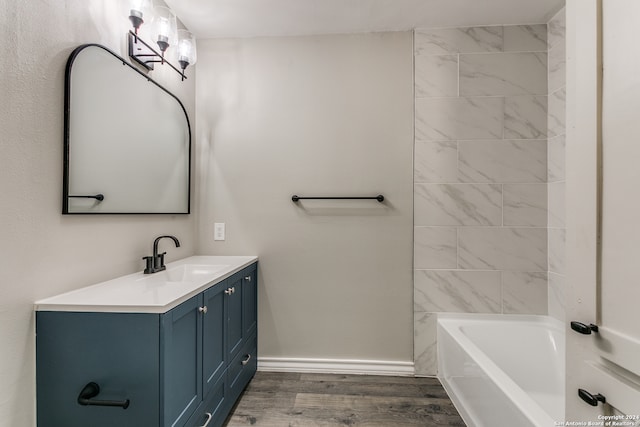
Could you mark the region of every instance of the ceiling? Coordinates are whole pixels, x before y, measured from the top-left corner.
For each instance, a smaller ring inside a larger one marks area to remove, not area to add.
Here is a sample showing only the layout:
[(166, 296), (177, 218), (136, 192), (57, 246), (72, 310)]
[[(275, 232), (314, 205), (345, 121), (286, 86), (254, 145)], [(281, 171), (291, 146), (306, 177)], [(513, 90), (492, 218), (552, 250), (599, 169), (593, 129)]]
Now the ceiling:
[(564, 5), (564, 0), (165, 0), (185, 25), (200, 39), (209, 38), (275, 36), (352, 33), (408, 30), (416, 28), (539, 23), (544, 23)]

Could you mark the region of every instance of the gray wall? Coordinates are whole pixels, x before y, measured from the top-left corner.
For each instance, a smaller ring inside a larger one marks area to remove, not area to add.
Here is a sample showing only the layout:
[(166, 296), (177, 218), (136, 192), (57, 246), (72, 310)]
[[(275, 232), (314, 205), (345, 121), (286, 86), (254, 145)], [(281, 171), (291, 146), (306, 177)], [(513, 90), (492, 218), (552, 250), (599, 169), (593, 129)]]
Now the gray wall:
[[(119, 3), (110, 0), (68, 0), (39, 2), (0, 1), (1, 61), (0, 102), (0, 193), (2, 197), (0, 212), (1, 242), (0, 253), (0, 376), (3, 386), (0, 390), (0, 427), (35, 426), (35, 352), (33, 302), (39, 299), (143, 269), (141, 257), (149, 254), (153, 237), (166, 233), (177, 235), (183, 244), (180, 249), (168, 248), (169, 261), (191, 255), (195, 250), (195, 216), (144, 215), (138, 216), (61, 216), (64, 71), (68, 55), (79, 44), (93, 42), (101, 43), (124, 56), (124, 39), (129, 26)], [(194, 101), (194, 78), (182, 83), (173, 72), (156, 71), (154, 77), (164, 83), (180, 97), (193, 119)]]
[(528, 26), (504, 26), (415, 30), (415, 164), (414, 257), (415, 369), (419, 375), (436, 375), (436, 312), (547, 314), (547, 27), (543, 24)]
[[(262, 358), (361, 359), (410, 362), (412, 358), (412, 166), (413, 132), (412, 35), (406, 33), (199, 41), (197, 96), (199, 160), (199, 252), (207, 254), (255, 254), (260, 256), (259, 319), (259, 350)], [(309, 201), (293, 204), (291, 195), (373, 195), (383, 193), (387, 199), (383, 205), (373, 201), (343, 202)], [(226, 222), (227, 241), (213, 241), (213, 222)]]

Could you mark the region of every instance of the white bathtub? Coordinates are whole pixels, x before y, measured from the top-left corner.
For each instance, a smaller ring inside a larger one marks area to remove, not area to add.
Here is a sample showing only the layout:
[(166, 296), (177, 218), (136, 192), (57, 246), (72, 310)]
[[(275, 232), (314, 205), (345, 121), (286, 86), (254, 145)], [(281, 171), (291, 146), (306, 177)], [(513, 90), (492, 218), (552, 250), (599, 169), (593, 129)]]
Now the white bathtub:
[(462, 314), (439, 314), (437, 330), (438, 352), (438, 376), (454, 404), (469, 427), (551, 427), (556, 422), (564, 420), (564, 328), (560, 321), (545, 316)]

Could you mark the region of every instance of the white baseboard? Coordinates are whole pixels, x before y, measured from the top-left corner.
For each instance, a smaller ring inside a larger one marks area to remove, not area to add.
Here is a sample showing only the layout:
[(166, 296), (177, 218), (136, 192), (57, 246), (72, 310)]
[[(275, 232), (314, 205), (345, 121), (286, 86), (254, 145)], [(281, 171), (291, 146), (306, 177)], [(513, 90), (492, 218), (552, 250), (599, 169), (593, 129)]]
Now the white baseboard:
[(323, 373), (344, 374), (380, 375), (395, 376), (415, 376), (414, 362), (367, 360), (343, 359), (288, 358), (283, 358), (263, 357), (258, 359), (258, 371), (271, 372)]

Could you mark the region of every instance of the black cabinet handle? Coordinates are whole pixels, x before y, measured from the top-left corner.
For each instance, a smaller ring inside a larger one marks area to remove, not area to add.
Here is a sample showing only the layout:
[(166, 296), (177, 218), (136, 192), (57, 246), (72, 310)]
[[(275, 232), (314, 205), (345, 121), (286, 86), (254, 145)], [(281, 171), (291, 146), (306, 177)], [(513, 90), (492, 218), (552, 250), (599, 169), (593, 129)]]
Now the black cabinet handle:
[(129, 398), (123, 401), (103, 400), (90, 400), (97, 396), (100, 392), (100, 388), (98, 384), (94, 382), (89, 382), (81, 391), (77, 399), (78, 404), (85, 406), (101, 406), (122, 407), (123, 409), (127, 409), (130, 403)]
[(572, 321), (570, 325), (573, 330), (579, 333), (587, 335), (591, 334), (592, 332), (596, 333), (599, 332), (598, 326), (594, 324), (591, 324), (587, 325), (577, 321)]
[(602, 395), (601, 394), (593, 395), (587, 391), (583, 389), (579, 389), (578, 394), (581, 399), (587, 403), (592, 406), (597, 406), (599, 402), (606, 403), (606, 398)]

